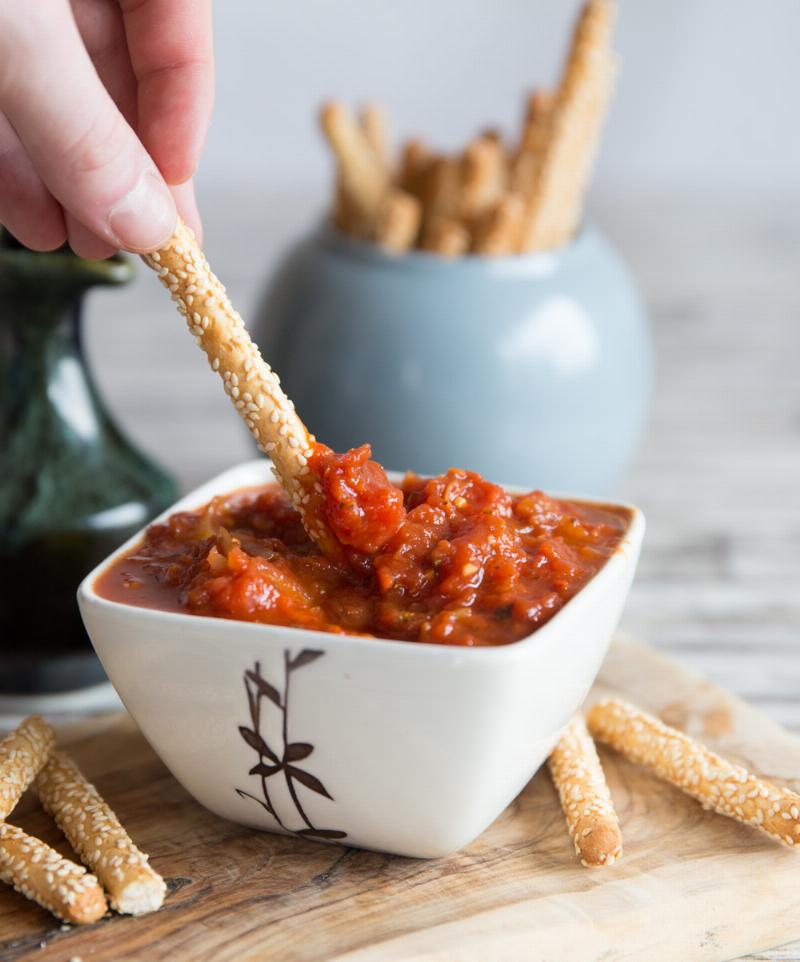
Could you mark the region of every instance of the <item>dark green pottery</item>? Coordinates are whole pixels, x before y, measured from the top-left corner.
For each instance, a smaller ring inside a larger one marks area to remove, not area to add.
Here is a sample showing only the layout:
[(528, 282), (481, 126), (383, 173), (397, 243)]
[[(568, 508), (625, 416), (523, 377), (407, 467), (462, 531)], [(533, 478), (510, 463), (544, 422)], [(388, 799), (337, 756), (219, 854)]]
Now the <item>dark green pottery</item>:
[(0, 694), (66, 691), (101, 681), (105, 676), (83, 629), (74, 594), (79, 582), (88, 570), (177, 497), (174, 482), (135, 448), (113, 423), (95, 388), (81, 345), (81, 300), (92, 286), (126, 284), (134, 275), (133, 263), (119, 255), (105, 261), (84, 261), (65, 249), (43, 254), (27, 251), (0, 229)]

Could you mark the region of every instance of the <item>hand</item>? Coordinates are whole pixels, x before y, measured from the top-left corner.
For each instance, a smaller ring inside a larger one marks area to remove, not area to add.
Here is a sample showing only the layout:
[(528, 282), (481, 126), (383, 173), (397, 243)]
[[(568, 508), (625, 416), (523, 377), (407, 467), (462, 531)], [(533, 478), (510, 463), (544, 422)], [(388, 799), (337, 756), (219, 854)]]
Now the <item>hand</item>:
[(36, 250), (52, 250), (67, 241), (76, 253), (91, 258), (106, 257), (120, 248), (142, 253), (160, 247), (175, 229), (176, 207), (197, 234), (200, 228), (191, 179), (203, 144), (213, 102), (213, 61), (210, 0), (43, 0), (0, 0), (0, 220), (22, 244)]

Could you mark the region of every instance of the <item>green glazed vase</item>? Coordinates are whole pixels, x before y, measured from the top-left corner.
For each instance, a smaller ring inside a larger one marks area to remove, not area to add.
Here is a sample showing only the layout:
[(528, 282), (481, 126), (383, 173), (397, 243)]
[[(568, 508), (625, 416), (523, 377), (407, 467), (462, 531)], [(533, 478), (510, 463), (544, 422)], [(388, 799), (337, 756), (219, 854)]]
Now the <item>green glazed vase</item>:
[(65, 249), (50, 253), (29, 252), (0, 229), (0, 694), (63, 692), (99, 682), (105, 677), (82, 626), (74, 594), (80, 579), (112, 550), (177, 498), (175, 483), (126, 439), (108, 414), (91, 378), (81, 344), (81, 303), (84, 294), (95, 285), (125, 285), (134, 275), (133, 263), (119, 255), (104, 261), (85, 261)]

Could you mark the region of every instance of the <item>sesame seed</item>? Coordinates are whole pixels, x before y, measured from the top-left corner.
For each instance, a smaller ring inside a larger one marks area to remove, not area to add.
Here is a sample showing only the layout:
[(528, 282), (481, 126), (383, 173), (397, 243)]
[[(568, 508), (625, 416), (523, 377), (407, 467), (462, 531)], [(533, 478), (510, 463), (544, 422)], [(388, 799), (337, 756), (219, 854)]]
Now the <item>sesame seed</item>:
[(787, 821), (794, 823), (791, 830), (793, 834), (800, 834), (794, 808), (800, 815), (800, 799), (794, 792), (771, 785), (741, 767), (727, 761), (685, 735), (630, 705), (615, 700), (596, 704), (589, 714), (589, 727), (595, 737), (694, 797), (706, 808), (759, 828), (786, 845)]

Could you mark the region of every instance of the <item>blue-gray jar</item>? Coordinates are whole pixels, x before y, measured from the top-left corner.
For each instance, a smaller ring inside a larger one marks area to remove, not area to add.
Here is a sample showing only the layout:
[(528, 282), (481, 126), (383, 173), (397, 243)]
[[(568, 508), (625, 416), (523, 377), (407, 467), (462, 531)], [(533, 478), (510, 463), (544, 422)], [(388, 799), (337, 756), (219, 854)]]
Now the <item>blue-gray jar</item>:
[(647, 322), (636, 289), (618, 254), (598, 230), (587, 224), (573, 243), (557, 251), (499, 258), (471, 256), (450, 260), (417, 251), (397, 257), (323, 227), (292, 250), (271, 281), (257, 315), (253, 333), (311, 432), (338, 451), (370, 441), (375, 457), (389, 468), (431, 474), (456, 466), (476, 470), (491, 480), (534, 488), (601, 494), (612, 491), (632, 458), (643, 426), (651, 377), (651, 350)]

